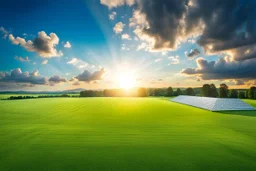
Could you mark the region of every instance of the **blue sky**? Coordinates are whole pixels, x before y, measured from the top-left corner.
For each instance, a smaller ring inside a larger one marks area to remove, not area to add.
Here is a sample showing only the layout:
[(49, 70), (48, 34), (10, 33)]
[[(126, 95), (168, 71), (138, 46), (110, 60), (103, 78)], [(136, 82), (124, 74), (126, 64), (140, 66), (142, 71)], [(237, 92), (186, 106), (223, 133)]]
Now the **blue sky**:
[[(0, 72), (4, 75), (0, 79), (0, 84), (3, 90), (60, 90), (76, 88), (102, 89), (120, 87), (116, 76), (124, 72), (132, 73), (137, 86), (150, 87), (164, 87), (171, 86), (175, 87), (200, 86), (205, 83), (214, 83), (218, 85), (223, 82), (233, 86), (238, 86), (237, 81), (243, 83), (238, 85), (244, 87), (254, 83), (254, 77), (248, 76), (234, 76), (226, 70), (222, 70), (228, 76), (224, 77), (217, 75), (215, 71), (204, 76), (206, 65), (200, 71), (200, 61), (215, 61), (217, 69), (219, 58), (229, 57), (235, 59), (234, 51), (237, 49), (225, 49), (210, 52), (208, 46), (198, 43), (207, 28), (207, 22), (201, 24), (206, 28), (195, 27), (194, 31), (186, 35), (175, 35), (170, 35), (157, 27), (155, 23), (165, 24), (161, 17), (157, 23), (151, 13), (145, 10), (150, 7), (146, 6), (143, 1), (123, 0), (116, 0), (112, 1), (106, 0), (62, 1), (58, 0), (37, 2), (33, 1), (15, 1), (11, 0), (1, 4), (0, 11), (0, 25), (1, 29), (0, 50)], [(164, 34), (177, 42), (177, 46), (174, 47), (168, 44)], [(231, 62), (225, 59), (226, 68), (230, 68), (229, 65), (240, 65), (237, 61)], [(165, 29), (172, 32), (171, 23), (167, 23)], [(254, 53), (254, 42), (247, 48)], [(200, 52), (191, 56), (187, 55), (196, 49)], [(46, 81), (39, 83), (31, 80), (40, 78)], [(165, 4), (162, 0), (163, 9), (167, 7), (169, 2)], [(243, 18), (244, 23), (254, 19)], [(28, 74), (34, 71), (39, 71), (37, 75)], [(137, 20), (132, 24), (136, 17), (140, 17), (141, 21)], [(155, 8), (151, 8), (156, 10), (153, 16), (160, 12)], [(191, 0), (192, 7), (196, 0)], [(12, 77), (12, 70), (14, 75), (18, 73), (16, 77)], [(160, 48), (156, 48), (156, 44), (160, 44)], [(174, 13), (170, 7), (170, 14)], [(233, 28), (237, 31), (242, 28)], [(135, 30), (143, 32), (138, 34)], [(22, 44), (23, 39), (27, 44)], [(36, 44), (36, 38), (40, 41)], [(135, 18), (136, 10), (138, 14)], [(42, 36), (38, 36), (40, 31)], [(220, 35), (225, 34), (220, 31)], [(53, 38), (49, 35), (53, 33)], [(242, 65), (247, 65), (245, 61)]]

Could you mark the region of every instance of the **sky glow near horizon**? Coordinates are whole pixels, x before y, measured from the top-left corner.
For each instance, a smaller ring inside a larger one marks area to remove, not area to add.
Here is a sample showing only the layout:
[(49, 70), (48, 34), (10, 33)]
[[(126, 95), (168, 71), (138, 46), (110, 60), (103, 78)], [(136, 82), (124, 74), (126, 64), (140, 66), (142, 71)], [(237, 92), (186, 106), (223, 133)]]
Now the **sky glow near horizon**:
[(256, 84), (256, 33), (255, 4), (253, 0), (222, 1), (214, 0), (207, 2), (199, 0), (101, 0), (67, 1), (63, 2), (59, 0), (53, 2), (46, 0), (39, 3), (31, 0), (21, 1), (11, 0), (2, 4), (0, 8), (0, 87), (1, 91), (12, 90), (62, 90), (79, 88), (92, 89), (143, 87), (199, 87), (206, 83), (213, 83), (217, 86), (221, 83), (225, 83), (231, 87), (246, 88)]

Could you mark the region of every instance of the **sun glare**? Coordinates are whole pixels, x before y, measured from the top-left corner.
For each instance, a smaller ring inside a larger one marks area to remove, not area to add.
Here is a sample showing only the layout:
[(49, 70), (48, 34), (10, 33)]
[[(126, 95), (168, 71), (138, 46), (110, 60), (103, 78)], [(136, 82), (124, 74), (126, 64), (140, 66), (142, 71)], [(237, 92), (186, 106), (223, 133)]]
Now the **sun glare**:
[(130, 89), (134, 87), (136, 84), (136, 79), (134, 75), (131, 73), (126, 72), (118, 74), (117, 79), (118, 83), (120, 88), (126, 89)]

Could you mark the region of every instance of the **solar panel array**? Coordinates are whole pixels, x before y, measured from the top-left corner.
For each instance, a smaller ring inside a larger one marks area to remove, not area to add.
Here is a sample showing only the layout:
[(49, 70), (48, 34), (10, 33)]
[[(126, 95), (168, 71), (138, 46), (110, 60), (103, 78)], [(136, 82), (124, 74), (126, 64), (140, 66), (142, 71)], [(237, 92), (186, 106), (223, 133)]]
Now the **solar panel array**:
[(230, 110), (228, 111), (235, 110), (256, 110), (255, 108), (239, 99), (218, 98), (202, 97), (190, 96), (186, 96), (182, 95), (172, 99), (173, 102), (175, 102), (192, 106), (208, 110), (213, 111), (225, 111)]

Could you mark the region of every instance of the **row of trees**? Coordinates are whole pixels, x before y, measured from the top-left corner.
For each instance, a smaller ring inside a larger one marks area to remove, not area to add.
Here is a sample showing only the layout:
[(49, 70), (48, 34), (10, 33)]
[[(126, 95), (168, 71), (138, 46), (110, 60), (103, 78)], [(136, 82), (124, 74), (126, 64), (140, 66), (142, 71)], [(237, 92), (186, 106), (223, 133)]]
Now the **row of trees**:
[(195, 96), (197, 94), (199, 94), (199, 92), (197, 92), (197, 89), (194, 89), (190, 87), (186, 89), (181, 90), (183, 89), (178, 88), (175, 90), (171, 87), (167, 87), (169, 88), (152, 88), (148, 89), (148, 95), (151, 96), (164, 96), (169, 97), (182, 95), (186, 95)]
[(59, 95), (46, 95), (32, 96), (11, 96), (7, 99), (10, 100), (16, 100), (27, 99), (42, 98), (52, 98), (67, 97), (79, 97), (77, 96), (72, 95), (72, 96), (68, 94), (61, 94)]
[(233, 89), (229, 90), (228, 86), (225, 84), (220, 84), (220, 86), (218, 90), (214, 84), (204, 84), (202, 88), (201, 89), (201, 95), (205, 97), (212, 97), (229, 98), (243, 98), (256, 99), (256, 87), (252, 87), (249, 89), (245, 91), (246, 90), (239, 90)]
[(169, 97), (182, 95), (186, 95), (195, 96), (196, 94), (200, 94), (198, 92), (196, 93), (195, 89), (191, 88), (183, 89), (183, 90), (179, 88), (175, 90), (174, 91), (172, 87), (167, 87), (169, 88), (148, 88), (150, 89), (142, 88), (134, 88), (129, 90), (121, 89), (107, 89), (103, 91), (89, 90), (87, 90), (80, 92), (80, 96), (83, 97), (139, 97), (156, 96)]
[[(186, 89), (181, 89), (179, 88), (174, 90), (172, 87), (164, 88), (152, 88), (148, 89), (144, 88), (134, 88), (129, 90), (119, 89), (107, 89), (103, 91), (95, 90), (89, 90), (81, 91), (80, 93), (80, 97), (137, 97), (158, 96), (165, 96), (167, 97), (183, 95), (196, 96), (194, 95), (208, 97), (232, 98), (243, 98), (256, 99), (256, 87), (252, 87), (249, 89), (245, 91), (246, 90), (239, 90), (233, 89), (229, 90), (228, 86), (225, 84), (221, 84), (218, 90), (214, 84), (206, 84), (201, 88), (194, 88), (194, 89), (190, 87)], [(12, 100), (23, 99), (42, 98), (65, 97), (78, 97), (76, 96), (71, 96), (67, 94), (64, 94), (60, 95), (41, 95), (37, 97), (33, 96), (12, 96), (8, 99)]]

